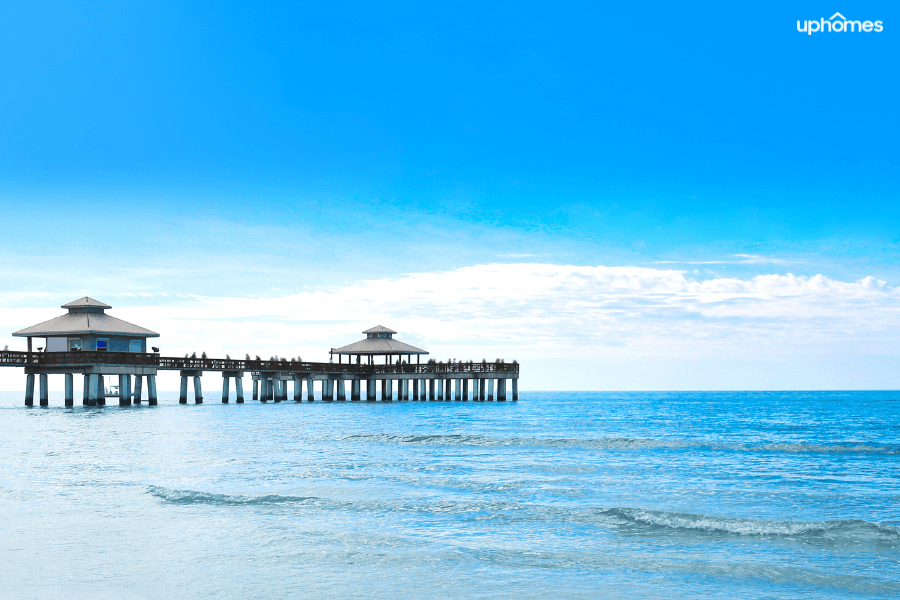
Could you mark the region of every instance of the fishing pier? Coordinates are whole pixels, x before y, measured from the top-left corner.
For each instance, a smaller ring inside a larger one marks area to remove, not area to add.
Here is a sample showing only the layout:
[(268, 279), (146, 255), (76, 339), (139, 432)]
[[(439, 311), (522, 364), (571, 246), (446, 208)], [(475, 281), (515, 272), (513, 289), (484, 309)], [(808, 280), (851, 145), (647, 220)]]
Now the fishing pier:
[[(317, 387), (322, 402), (344, 402), (378, 401), (484, 402), (518, 400), (519, 363), (493, 362), (421, 362), (420, 357), (428, 352), (395, 339), (393, 330), (380, 326), (365, 330), (366, 339), (329, 351), (333, 362), (323, 363), (281, 359), (274, 360), (195, 357), (163, 357), (155, 350), (147, 353), (146, 340), (159, 334), (104, 314), (110, 306), (86, 297), (62, 306), (70, 310), (68, 314), (16, 332), (12, 335), (27, 338), (28, 351), (0, 351), (0, 367), (23, 367), (26, 375), (25, 406), (34, 406), (35, 376), (39, 384), (39, 406), (49, 406), (48, 376), (62, 374), (65, 379), (65, 407), (74, 407), (74, 376), (83, 376), (83, 406), (102, 406), (106, 404), (105, 378), (118, 377), (118, 404), (124, 406), (143, 403), (145, 381), (148, 405), (158, 404), (156, 376), (159, 371), (179, 371), (181, 378), (179, 403), (188, 403), (188, 383), (192, 380), (194, 403), (203, 403), (202, 376), (207, 373), (220, 373), (222, 377), (222, 403), (229, 403), (230, 383), (234, 379), (237, 404), (245, 401), (243, 379), (248, 374), (252, 382), (252, 400), (280, 402), (289, 400), (289, 385), (295, 402), (315, 402)], [(46, 345), (34, 351), (31, 340), (44, 337)]]

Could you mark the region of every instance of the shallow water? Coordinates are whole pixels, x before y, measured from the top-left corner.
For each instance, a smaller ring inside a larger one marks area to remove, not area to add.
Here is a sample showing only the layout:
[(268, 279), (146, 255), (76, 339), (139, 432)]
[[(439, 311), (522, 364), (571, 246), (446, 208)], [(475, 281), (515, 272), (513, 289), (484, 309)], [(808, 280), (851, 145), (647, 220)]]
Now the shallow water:
[(162, 394), (160, 407), (65, 408), (52, 396), (50, 409), (24, 409), (20, 392), (0, 396), (0, 598), (189, 598), (304, 597), (519, 598), (674, 597), (863, 598), (900, 596), (900, 392), (671, 393), (522, 393), (519, 403), (270, 403), (177, 405), (177, 394)]

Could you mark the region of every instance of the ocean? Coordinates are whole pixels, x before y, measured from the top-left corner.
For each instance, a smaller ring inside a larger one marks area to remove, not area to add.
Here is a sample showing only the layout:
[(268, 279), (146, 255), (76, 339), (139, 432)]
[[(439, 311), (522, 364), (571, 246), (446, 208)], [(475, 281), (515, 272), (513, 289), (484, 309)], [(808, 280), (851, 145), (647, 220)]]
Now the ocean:
[(62, 408), (62, 399), (51, 396), (51, 408), (24, 408), (22, 392), (0, 393), (0, 597), (7, 599), (62, 598), (744, 598), (900, 598), (900, 392), (797, 392), (543, 393), (522, 391), (519, 403), (269, 403), (177, 405), (177, 393), (161, 393), (159, 407)]

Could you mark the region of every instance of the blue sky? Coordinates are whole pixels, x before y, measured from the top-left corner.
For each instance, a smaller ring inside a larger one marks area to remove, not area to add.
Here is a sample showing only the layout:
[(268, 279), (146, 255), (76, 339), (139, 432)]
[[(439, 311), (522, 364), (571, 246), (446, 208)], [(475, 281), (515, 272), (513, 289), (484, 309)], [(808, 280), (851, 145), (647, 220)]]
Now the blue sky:
[[(201, 298), (287, 298), (310, 292), (357, 289), (363, 282), (521, 263), (680, 271), (689, 281), (741, 280), (768, 275), (814, 277), (849, 283), (871, 277), (890, 288), (900, 284), (898, 112), (896, 5), (884, 2), (841, 6), (810, 2), (753, 4), (455, 3), (451, 5), (348, 3), (330, 5), (301, 3), (34, 2), (5, 8), (0, 39), (0, 195), (4, 208), (0, 266), (1, 303), (9, 309), (52, 308), (85, 292), (123, 307), (184, 307)], [(885, 21), (884, 33), (801, 35), (795, 22), (829, 17), (839, 9), (847, 18)], [(869, 378), (840, 375), (833, 386), (882, 387), (891, 381), (896, 359), (888, 348), (871, 360), (886, 365)], [(891, 347), (895, 296), (887, 291), (879, 306), (886, 316), (869, 334)], [(633, 378), (616, 386), (640, 388), (648, 355), (635, 350)], [(817, 373), (771, 385), (816, 387)], [(477, 351), (480, 345), (447, 340), (441, 351)], [(703, 385), (747, 387), (749, 379), (734, 376)], [(781, 362), (802, 370), (805, 351), (799, 349)], [(847, 362), (838, 345), (819, 365)], [(675, 377), (654, 382), (655, 387), (691, 387)], [(355, 331), (345, 319), (326, 314), (321, 320)], [(677, 373), (680, 358), (653, 355)], [(778, 318), (795, 327), (802, 316), (788, 311)], [(180, 350), (188, 343), (169, 332), (170, 345)], [(851, 314), (835, 299), (834, 319)], [(758, 364), (744, 356), (728, 369)], [(547, 345), (534, 345), (534, 357), (546, 356)], [(549, 388), (555, 367), (539, 380)]]

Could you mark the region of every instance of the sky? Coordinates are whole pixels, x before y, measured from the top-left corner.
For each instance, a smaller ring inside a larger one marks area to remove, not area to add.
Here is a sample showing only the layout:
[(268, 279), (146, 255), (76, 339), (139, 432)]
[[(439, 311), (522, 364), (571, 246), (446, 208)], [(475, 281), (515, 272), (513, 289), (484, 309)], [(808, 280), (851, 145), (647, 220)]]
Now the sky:
[[(0, 15), (0, 345), (25, 348), (12, 332), (63, 313), (58, 306), (85, 294), (113, 305), (112, 314), (159, 332), (163, 354), (300, 355), (306, 360), (327, 360), (327, 349), (356, 341), (367, 326), (385, 324), (438, 359), (519, 359), (522, 390), (727, 389), (897, 389), (900, 385), (900, 211), (896, 3), (759, 2), (749, 6), (714, 3), (452, 3), (66, 2), (35, 2), (5, 7)], [(796, 23), (830, 17), (838, 10), (846, 19), (884, 22), (879, 33), (803, 33)], [(22, 388), (21, 372), (3, 369), (0, 390)]]

